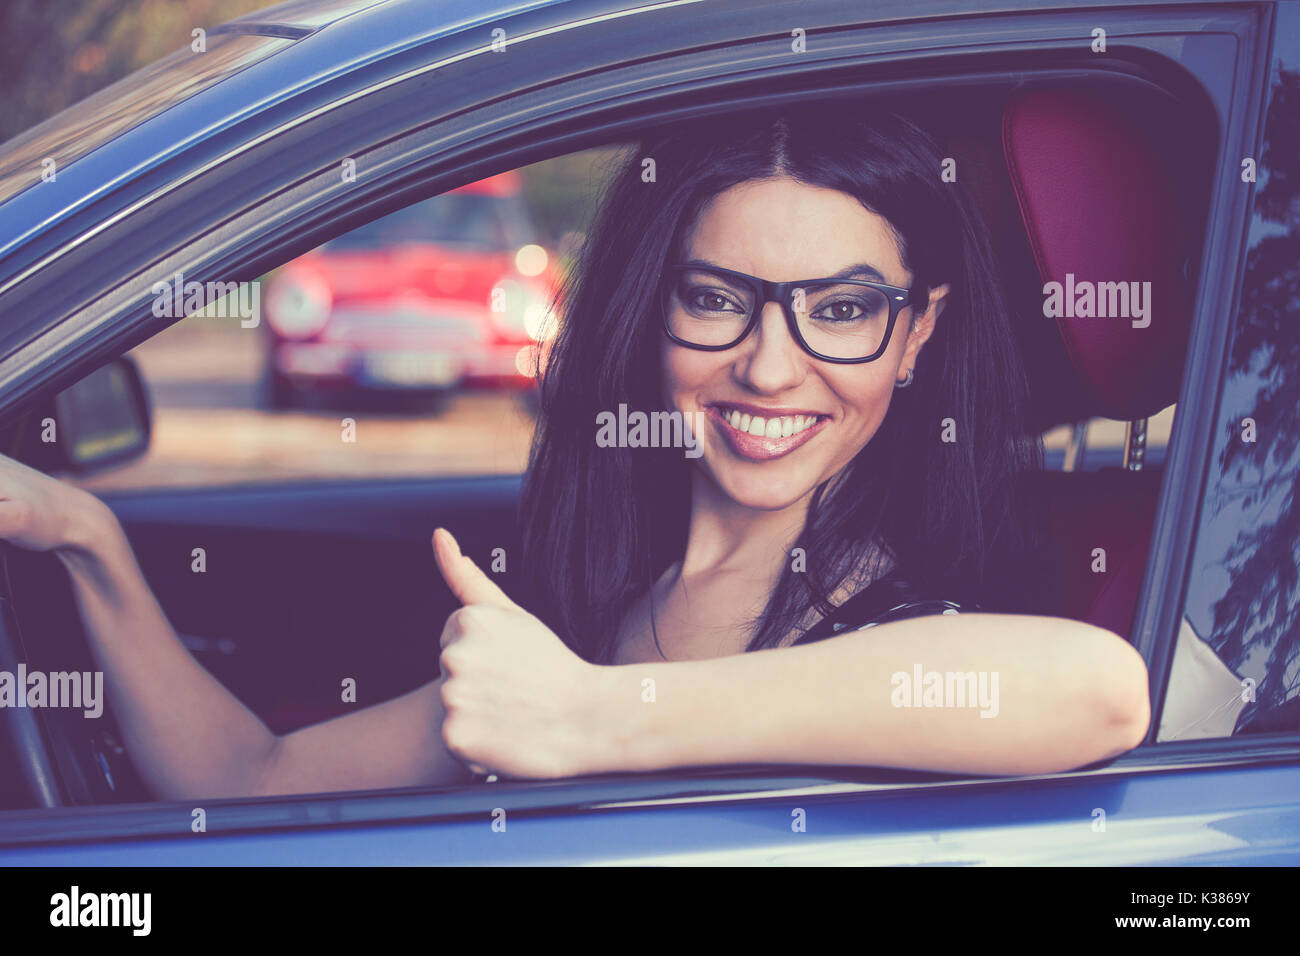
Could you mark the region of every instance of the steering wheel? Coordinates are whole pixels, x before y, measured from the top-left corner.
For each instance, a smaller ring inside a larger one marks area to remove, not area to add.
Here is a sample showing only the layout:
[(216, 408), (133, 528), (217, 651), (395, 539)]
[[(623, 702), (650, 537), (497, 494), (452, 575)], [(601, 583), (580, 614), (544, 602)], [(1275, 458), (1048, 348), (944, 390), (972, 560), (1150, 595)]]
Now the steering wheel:
[[(20, 781), (31, 800), (39, 807), (100, 804), (140, 798), (143, 790), (121, 744), (119, 731), (105, 700), (96, 705), (103, 708), (98, 717), (87, 717), (84, 707), (39, 707), (17, 706), (0, 708), (0, 731), (12, 750)], [(22, 664), (28, 674), (39, 671), (47, 676), (47, 691), (53, 690), (48, 675), (64, 672), (94, 673), (96, 668), (65, 570), (53, 555), (21, 550), (0, 540), (0, 669), (17, 677)], [(39, 646), (27, 646), (22, 620), (43, 635)], [(15, 692), (26, 698), (27, 686), (16, 685)]]

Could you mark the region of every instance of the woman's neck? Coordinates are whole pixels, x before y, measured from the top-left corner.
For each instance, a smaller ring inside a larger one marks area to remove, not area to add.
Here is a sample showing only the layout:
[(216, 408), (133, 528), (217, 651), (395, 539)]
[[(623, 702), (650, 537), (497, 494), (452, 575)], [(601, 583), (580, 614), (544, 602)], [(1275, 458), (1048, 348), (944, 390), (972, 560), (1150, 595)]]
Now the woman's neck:
[(697, 473), (692, 479), (691, 512), (686, 548), (679, 572), (682, 577), (732, 570), (760, 572), (774, 580), (789, 557), (789, 553), (806, 522), (812, 492), (788, 507), (780, 510), (763, 510), (742, 506), (721, 491), (711, 478)]

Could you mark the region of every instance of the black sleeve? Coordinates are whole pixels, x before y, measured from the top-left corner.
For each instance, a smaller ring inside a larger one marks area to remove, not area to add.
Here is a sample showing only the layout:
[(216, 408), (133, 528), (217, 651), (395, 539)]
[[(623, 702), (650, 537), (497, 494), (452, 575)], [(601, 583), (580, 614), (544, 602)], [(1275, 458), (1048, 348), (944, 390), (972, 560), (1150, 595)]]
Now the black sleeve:
[(953, 614), (977, 611), (979, 606), (971, 602), (963, 603), (953, 599), (941, 599), (923, 594), (907, 581), (891, 576), (874, 583), (851, 598), (795, 641), (794, 645), (810, 643), (841, 634), (899, 620), (935, 614)]

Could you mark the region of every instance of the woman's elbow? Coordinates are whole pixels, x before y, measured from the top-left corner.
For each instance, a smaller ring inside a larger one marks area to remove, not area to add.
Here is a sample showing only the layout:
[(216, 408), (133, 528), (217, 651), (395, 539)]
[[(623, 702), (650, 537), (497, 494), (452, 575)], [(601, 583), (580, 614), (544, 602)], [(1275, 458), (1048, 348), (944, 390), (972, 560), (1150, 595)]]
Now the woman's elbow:
[(1094, 680), (1098, 690), (1098, 707), (1105, 744), (1098, 760), (1114, 758), (1139, 746), (1146, 738), (1151, 718), (1148, 672), (1142, 657), (1131, 644), (1111, 632), (1105, 632), (1109, 640), (1103, 668)]
[(1058, 710), (1058, 716), (1067, 723), (1058, 726), (1057, 746), (1038, 750), (1030, 768), (1022, 768), (1020, 772), (1037, 773), (1073, 770), (1118, 757), (1140, 745), (1146, 737), (1150, 721), (1150, 706), (1147, 671), (1144, 661), (1133, 646), (1112, 632), (1085, 624), (1086, 631), (1074, 632), (1079, 641), (1070, 659), (1068, 683), (1071, 690), (1058, 699), (1072, 702)]

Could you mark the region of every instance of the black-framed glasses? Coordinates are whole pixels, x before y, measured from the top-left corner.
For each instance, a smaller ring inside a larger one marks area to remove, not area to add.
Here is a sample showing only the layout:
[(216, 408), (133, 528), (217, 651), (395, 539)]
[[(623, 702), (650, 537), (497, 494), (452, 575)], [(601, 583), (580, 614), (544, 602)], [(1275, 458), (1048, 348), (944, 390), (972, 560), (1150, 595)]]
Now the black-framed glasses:
[(721, 351), (735, 347), (753, 330), (765, 305), (773, 300), (782, 306), (792, 337), (808, 354), (825, 361), (843, 364), (865, 363), (877, 359), (886, 351), (898, 314), (911, 300), (910, 290), (873, 281), (845, 278), (827, 278), (787, 282), (774, 282), (730, 270), (674, 262), (665, 267), (661, 287), (661, 308), (666, 334), (677, 344), (700, 350)]

